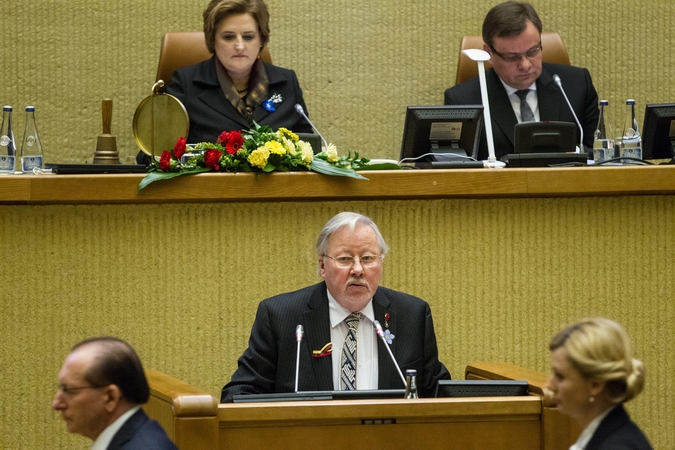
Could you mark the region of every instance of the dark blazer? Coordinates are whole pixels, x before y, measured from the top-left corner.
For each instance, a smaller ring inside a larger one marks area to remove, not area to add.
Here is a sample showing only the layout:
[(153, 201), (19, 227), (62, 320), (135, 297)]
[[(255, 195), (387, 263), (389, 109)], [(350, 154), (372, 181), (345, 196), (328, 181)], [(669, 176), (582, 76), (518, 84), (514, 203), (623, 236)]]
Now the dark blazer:
[[(295, 392), (296, 344), (295, 329), (298, 324), (303, 325), (305, 336), (301, 343), (299, 379), (299, 391), (334, 390), (331, 356), (312, 358), (312, 351), (321, 349), (331, 341), (327, 289), (325, 281), (298, 291), (279, 295), (261, 302), (252, 329), (248, 347), (238, 361), (238, 367), (229, 383), (222, 388), (221, 402), (231, 402), (235, 393), (262, 393)], [(373, 298), (373, 306), (376, 319), (384, 326), (385, 313), (389, 313), (389, 330), (395, 336), (390, 347), (403, 373), (408, 369), (416, 369), (418, 376), (418, 390), (421, 397), (433, 396), (438, 380), (451, 378), (448, 371), (439, 360), (431, 312), (427, 303), (421, 299), (379, 286)], [(382, 341), (378, 338), (378, 389), (401, 389), (405, 387)]]
[(646, 437), (636, 424), (632, 421), (622, 405), (620, 405), (615, 408), (604, 418), (586, 446), (586, 450), (651, 450), (652, 447)]
[[(566, 93), (584, 131), (584, 145), (592, 150), (594, 132), (599, 118), (598, 96), (587, 69), (564, 65), (542, 63), (542, 73), (536, 81), (540, 119), (552, 121), (576, 122), (559, 88), (553, 81), (553, 75), (558, 74)], [(486, 72), (486, 78), (492, 122), (496, 159), (514, 152), (514, 127), (518, 122), (505, 89), (494, 69), (490, 68)], [(482, 104), (479, 81), (477, 77), (445, 90), (445, 105)], [(488, 156), (487, 139), (483, 129), (477, 160), (485, 160)], [(579, 133), (577, 129), (576, 141), (579, 142)]]
[[(225, 97), (218, 81), (216, 70), (215, 55), (212, 58), (198, 64), (176, 70), (173, 75), (167, 92), (177, 98), (184, 104), (190, 118), (190, 129), (187, 142), (192, 144), (200, 142), (214, 142), (223, 131), (239, 130), (252, 128), (254, 123), (246, 121)], [(300, 104), (307, 111), (295, 71), (264, 63), (269, 82), (269, 95), (279, 94), (282, 98), (281, 102), (275, 104), (276, 111), (271, 112), (266, 110), (263, 105), (256, 106), (251, 119), (261, 125), (269, 125), (273, 130), (284, 127), (295, 132), (312, 132), (311, 126), (295, 111), (295, 104)]]
[(161, 426), (156, 421), (150, 420), (142, 408), (127, 420), (115, 435), (107, 448), (109, 450), (123, 449), (126, 450), (177, 450), (176, 445), (170, 440)]

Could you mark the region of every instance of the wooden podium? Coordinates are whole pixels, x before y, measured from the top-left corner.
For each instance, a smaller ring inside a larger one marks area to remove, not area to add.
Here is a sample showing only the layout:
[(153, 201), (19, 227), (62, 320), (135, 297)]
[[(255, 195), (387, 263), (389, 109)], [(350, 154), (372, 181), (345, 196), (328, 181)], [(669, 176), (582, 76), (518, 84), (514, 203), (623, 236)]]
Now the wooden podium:
[(543, 392), (544, 374), (504, 363), (472, 363), (466, 370), (466, 379), (526, 379), (530, 385), (531, 395), (520, 397), (501, 397), (420, 399), (416, 400), (396, 399), (218, 404), (215, 398), (203, 391), (156, 371), (147, 371), (152, 397), (144, 407), (147, 413), (164, 427), (181, 450), (204, 449), (246, 449), (272, 447), (276, 449), (295, 449), (302, 445), (318, 448), (420, 449), (567, 450), (580, 431), (548, 404)]

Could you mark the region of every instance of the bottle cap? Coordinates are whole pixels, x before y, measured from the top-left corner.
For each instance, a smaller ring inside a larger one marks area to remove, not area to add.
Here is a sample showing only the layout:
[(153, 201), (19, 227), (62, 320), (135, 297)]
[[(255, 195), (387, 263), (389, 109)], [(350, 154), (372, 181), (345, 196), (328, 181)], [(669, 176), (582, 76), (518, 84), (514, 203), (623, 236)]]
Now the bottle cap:
[(600, 100), (600, 106), (608, 106), (608, 100)]
[(406, 376), (416, 376), (416, 369), (407, 369), (406, 372)]
[(627, 99), (626, 101), (626, 105), (633, 105), (635, 104), (635, 100), (633, 99)]
[(3, 111), (7, 112), (11, 112), (12, 110), (12, 106), (4, 106), (3, 109)]
[(35, 111), (35, 107), (33, 106), (26, 106), (25, 111), (28, 112), (33, 112)]

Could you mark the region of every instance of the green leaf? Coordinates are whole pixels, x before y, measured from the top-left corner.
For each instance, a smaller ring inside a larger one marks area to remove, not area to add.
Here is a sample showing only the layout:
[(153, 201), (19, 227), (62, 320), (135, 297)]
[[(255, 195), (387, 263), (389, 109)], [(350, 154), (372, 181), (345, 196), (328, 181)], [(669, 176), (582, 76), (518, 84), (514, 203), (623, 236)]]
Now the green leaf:
[(138, 187), (138, 192), (150, 184), (156, 181), (169, 179), (184, 175), (189, 175), (211, 171), (213, 169), (207, 168), (198, 168), (193, 170), (188, 171), (176, 172), (164, 172), (160, 171), (148, 173), (141, 181)]
[(397, 164), (391, 163), (381, 163), (377, 164), (370, 164), (356, 168), (355, 170), (359, 171), (364, 170), (400, 170), (401, 166)]
[(368, 180), (367, 178), (359, 174), (355, 170), (336, 167), (325, 161), (324, 160), (315, 158), (311, 164), (311, 170), (320, 173), (327, 175), (349, 177), (357, 179)]

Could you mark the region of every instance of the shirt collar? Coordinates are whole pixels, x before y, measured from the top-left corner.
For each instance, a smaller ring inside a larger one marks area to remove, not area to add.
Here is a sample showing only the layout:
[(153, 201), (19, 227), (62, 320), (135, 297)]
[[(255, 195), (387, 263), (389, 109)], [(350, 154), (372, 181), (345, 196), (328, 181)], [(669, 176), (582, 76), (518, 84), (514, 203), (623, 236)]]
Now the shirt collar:
[[(331, 329), (337, 326), (347, 318), (351, 312), (339, 304), (331, 294), (329, 290), (327, 289), (329, 308), (329, 313), (331, 325)], [(360, 311), (362, 314), (372, 322), (375, 320), (373, 307), (371, 298), (367, 305)]]
[(595, 432), (604, 418), (618, 405), (614, 405), (606, 410), (595, 418), (591, 422), (583, 431), (579, 437), (575, 444), (570, 447), (570, 450), (581, 450), (585, 449), (588, 443), (593, 436)]
[(105, 429), (92, 444), (91, 450), (106, 450), (115, 435), (128, 419), (142, 407), (139, 405), (132, 408), (123, 414)]
[[(510, 96), (514, 94), (514, 93), (518, 91), (518, 89), (512, 87), (507, 84), (500, 78), (500, 80), (504, 87), (508, 96)], [(536, 85), (536, 81), (535, 81), (527, 88), (530, 90), (537, 91)]]

